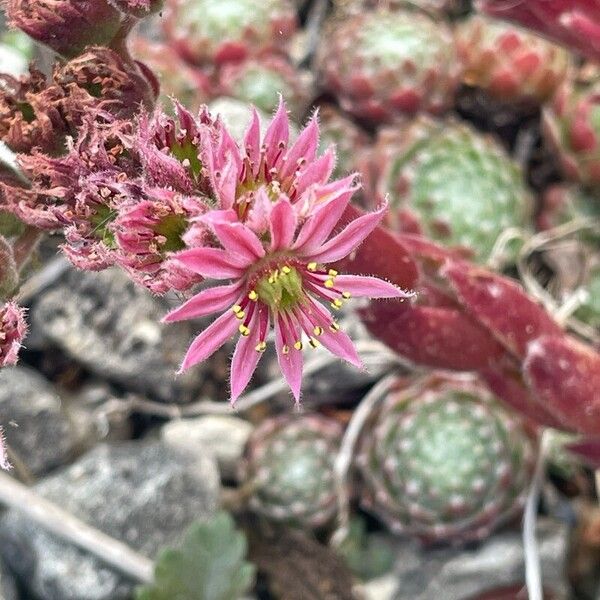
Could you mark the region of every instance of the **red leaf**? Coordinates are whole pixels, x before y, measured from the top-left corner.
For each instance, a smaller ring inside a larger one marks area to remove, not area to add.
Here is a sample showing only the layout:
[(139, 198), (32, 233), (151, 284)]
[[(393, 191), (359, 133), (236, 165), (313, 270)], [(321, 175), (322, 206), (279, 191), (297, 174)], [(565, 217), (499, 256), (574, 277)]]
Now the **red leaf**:
[(383, 301), (374, 301), (360, 313), (369, 331), (399, 354), (416, 363), (438, 368), (458, 370), (477, 370), (487, 366), (504, 354), (504, 350), (485, 329), (457, 310), (437, 307), (415, 306), (406, 302), (402, 305)]
[(591, 348), (569, 337), (564, 336), (545, 336), (531, 343), (523, 367), (526, 381), (542, 403), (566, 426), (577, 432), (597, 435), (600, 434), (600, 354)]
[(511, 352), (521, 359), (526, 355), (528, 343), (543, 335), (562, 335), (562, 330), (543, 308), (530, 299), (519, 285), (508, 279), (464, 262), (451, 261), (442, 270), (442, 275), (446, 277), (466, 311), (490, 329), (493, 336)]

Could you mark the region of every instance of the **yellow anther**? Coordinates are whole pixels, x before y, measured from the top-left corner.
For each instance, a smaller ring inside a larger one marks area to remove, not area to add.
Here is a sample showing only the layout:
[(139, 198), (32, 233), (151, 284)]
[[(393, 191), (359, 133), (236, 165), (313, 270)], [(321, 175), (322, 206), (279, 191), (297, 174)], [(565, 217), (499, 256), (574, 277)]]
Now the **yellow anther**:
[(232, 311), (236, 314), (243, 310), (241, 306), (236, 304), (232, 307)]
[(351, 297), (351, 293), (346, 291), (342, 292), (342, 297), (345, 299), (350, 299)]
[(329, 329), (333, 332), (338, 332), (340, 329), (340, 327), (338, 323), (334, 322), (333, 321), (329, 327)]
[(303, 345), (301, 341), (297, 341), (296, 343), (295, 341), (294, 348), (297, 350), (301, 350), (303, 349)]
[(317, 263), (315, 262), (311, 262), (307, 264), (307, 268), (308, 270), (313, 272), (317, 270)]
[(334, 287), (334, 280), (330, 278), (330, 279), (325, 280), (324, 285), (326, 288), (330, 288), (329, 289)]
[(241, 335), (245, 337), (249, 335), (250, 333), (250, 329), (246, 326), (244, 324), (240, 324), (239, 327), (239, 331)]
[(331, 269), (328, 271), (328, 275), (331, 277), (336, 277), (338, 274), (337, 270)]
[(242, 310), (239, 311), (235, 313), (235, 314), (238, 319), (242, 320), (245, 316), (245, 312)]
[(314, 335), (318, 336), (322, 335), (323, 331), (323, 328), (319, 326), (315, 326), (313, 330)]
[(266, 341), (261, 341), (255, 346), (255, 350), (258, 352), (264, 352), (267, 346)]
[(248, 295), (248, 298), (252, 301), (257, 301), (258, 299), (258, 295), (256, 291), (255, 290), (251, 290)]
[(334, 299), (331, 303), (331, 307), (336, 310), (338, 310), (342, 307), (343, 303), (340, 299)]
[(284, 345), (282, 348), (282, 353), (285, 355), (289, 353), (289, 347), (288, 345)]
[(285, 274), (289, 274), (291, 272), (291, 268), (288, 266), (286, 265), (282, 267), (282, 272)]
[(311, 337), (309, 341), (309, 343), (313, 348), (317, 348), (320, 346), (320, 342), (316, 339), (312, 337)]

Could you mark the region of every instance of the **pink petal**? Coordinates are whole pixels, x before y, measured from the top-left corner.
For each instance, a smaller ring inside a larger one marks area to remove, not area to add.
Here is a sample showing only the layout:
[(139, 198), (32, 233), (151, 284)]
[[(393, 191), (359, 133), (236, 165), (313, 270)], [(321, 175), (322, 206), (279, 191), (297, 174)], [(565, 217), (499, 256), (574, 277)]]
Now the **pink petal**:
[(281, 249), (287, 249), (291, 246), (297, 223), (293, 209), (290, 203), (285, 199), (281, 198), (272, 209), (270, 219), (271, 243), (270, 250), (275, 251)]
[(310, 185), (315, 184), (325, 184), (329, 179), (335, 166), (336, 157), (334, 148), (331, 147), (320, 157), (308, 165), (299, 175), (296, 184), (296, 191), (298, 196), (301, 196)]
[(236, 190), (238, 178), (238, 170), (235, 164), (231, 159), (227, 159), (226, 163), (220, 172), (220, 176), (213, 178), (216, 183), (215, 189), (219, 202), (219, 206), (224, 209), (229, 209), (233, 207), (236, 197)]
[(415, 292), (407, 292), (394, 285), (376, 277), (351, 275), (338, 275), (335, 279), (335, 284), (336, 288), (349, 293), (356, 297), (381, 298), (410, 298), (414, 296)]
[(177, 253), (173, 258), (191, 271), (207, 278), (221, 279), (238, 278), (243, 274), (245, 266), (252, 264), (249, 260), (244, 264), (235, 261), (231, 254), (221, 249), (203, 247), (201, 248), (194, 248)]
[(195, 295), (179, 307), (171, 311), (163, 317), (162, 322), (173, 322), (205, 316), (225, 309), (235, 304), (240, 294), (241, 282), (236, 283), (224, 286), (213, 287), (202, 291)]
[(264, 307), (258, 309), (249, 325), (250, 333), (248, 336), (240, 336), (235, 349), (231, 366), (231, 403), (234, 404), (247, 385), (251, 378), (262, 355), (263, 354), (255, 349), (260, 339), (261, 326), (259, 322), (268, 319), (268, 310)]
[(282, 148), (286, 148), (289, 138), (289, 122), (286, 107), (284, 102), (281, 98), (279, 106), (273, 119), (266, 132), (263, 144), (266, 148), (266, 158), (269, 168), (276, 167), (276, 158), (282, 155)]
[[(293, 330), (288, 332), (288, 336), (293, 337), (292, 341), (286, 339), (283, 332), (287, 329), (281, 314), (275, 321), (275, 327), (276, 347), (279, 365), (283, 375), (291, 390), (296, 402), (299, 402), (302, 378), (303, 360), (302, 352), (293, 348), (293, 340), (297, 340), (301, 339), (301, 333), (297, 324), (292, 325)], [(285, 355), (281, 349), (287, 342), (290, 346), (289, 352)]]
[(363, 364), (355, 349), (353, 342), (347, 334), (340, 330), (336, 332), (332, 332), (328, 329), (332, 322), (332, 318), (325, 308), (315, 302), (311, 302), (310, 305), (304, 308), (305, 315), (300, 312), (298, 316), (302, 319), (304, 325), (310, 331), (312, 328), (311, 323), (306, 315), (310, 315), (323, 329), (323, 333), (317, 338), (329, 351), (350, 363), (359, 368), (363, 368)]
[(226, 343), (230, 337), (234, 334), (238, 326), (238, 319), (231, 311), (227, 311), (196, 337), (190, 346), (185, 356), (179, 371), (181, 373), (190, 367), (201, 362), (212, 355), (213, 353)]
[(244, 147), (246, 154), (253, 166), (255, 171), (252, 175), (256, 176), (256, 169), (258, 169), (260, 160), (260, 121), (256, 109), (252, 109), (252, 118), (249, 126), (244, 138)]
[(294, 244), (294, 249), (301, 253), (307, 254), (313, 252), (319, 248), (331, 233), (338, 223), (354, 192), (354, 189), (342, 188), (338, 193), (337, 197), (335, 196), (326, 203), (318, 207), (314, 213), (305, 223), (302, 227)]
[(340, 233), (324, 244), (313, 253), (304, 257), (307, 260), (324, 263), (333, 262), (341, 259), (349, 254), (362, 243), (376, 227), (384, 215), (387, 209), (387, 203), (377, 211), (361, 216), (353, 221)]
[(245, 263), (251, 263), (264, 256), (265, 252), (262, 244), (256, 235), (247, 227), (243, 223), (221, 222), (214, 222), (212, 227), (220, 242), (228, 254), (232, 254), (235, 259)]
[(309, 164), (314, 161), (318, 145), (319, 133), (319, 128), (317, 119), (315, 115), (301, 133), (285, 157), (285, 162), (280, 174), (281, 179), (285, 179), (295, 173), (299, 166), (299, 161)]

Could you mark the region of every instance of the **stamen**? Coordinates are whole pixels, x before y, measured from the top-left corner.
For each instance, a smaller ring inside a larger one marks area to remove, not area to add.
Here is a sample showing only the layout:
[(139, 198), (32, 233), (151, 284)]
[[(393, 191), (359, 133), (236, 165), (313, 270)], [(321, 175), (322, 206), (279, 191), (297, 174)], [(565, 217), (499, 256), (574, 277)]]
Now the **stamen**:
[(340, 327), (338, 323), (334, 321), (330, 324), (329, 329), (334, 333), (339, 331), (340, 329)]
[(258, 352), (264, 352), (267, 346), (266, 341), (261, 341), (255, 346), (255, 350)]
[(282, 272), (285, 274), (289, 274), (291, 271), (290, 267), (286, 265), (282, 267)]
[(240, 324), (238, 329), (239, 329), (240, 334), (245, 337), (246, 337), (250, 334), (250, 330), (246, 325), (242, 324)]
[(320, 342), (316, 339), (312, 337), (311, 337), (309, 341), (309, 343), (311, 346), (311, 347), (315, 349), (319, 347), (320, 346)]
[(342, 307), (343, 303), (342, 301), (338, 299), (334, 299), (331, 303), (330, 305), (334, 310), (338, 310)]
[(257, 301), (259, 296), (255, 290), (251, 290), (248, 295), (248, 298), (252, 301), (256, 302)]
[(240, 320), (244, 319), (245, 315), (245, 312), (242, 310), (239, 311), (235, 313), (236, 318)]
[(333, 278), (332, 278), (325, 280), (324, 285), (325, 287), (330, 289), (334, 287), (335, 284)]
[(311, 262), (307, 264), (307, 269), (312, 272), (315, 272), (317, 269), (317, 263), (315, 262)]
[(338, 274), (337, 270), (331, 269), (328, 271), (328, 275), (331, 277), (336, 277)]
[(241, 306), (237, 304), (232, 307), (232, 311), (236, 314), (242, 311), (242, 306)]
[(315, 336), (319, 336), (322, 335), (323, 331), (323, 328), (319, 326), (315, 326), (313, 330), (313, 334), (314, 332)]
[(285, 355), (287, 355), (289, 353), (289, 349), (290, 350), (288, 345), (283, 345), (282, 349), (282, 353)]
[(345, 299), (350, 299), (351, 297), (351, 293), (346, 291), (342, 292), (342, 297)]
[(301, 341), (297, 341), (296, 343), (295, 341), (294, 348), (299, 351), (303, 349), (303, 343)]

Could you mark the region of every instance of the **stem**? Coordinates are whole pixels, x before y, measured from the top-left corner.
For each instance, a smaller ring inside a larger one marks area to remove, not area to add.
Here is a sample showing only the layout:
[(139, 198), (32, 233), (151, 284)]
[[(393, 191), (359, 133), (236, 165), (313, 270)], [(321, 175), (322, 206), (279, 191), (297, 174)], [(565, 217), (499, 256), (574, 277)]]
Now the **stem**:
[(523, 520), (523, 528), (522, 532), (524, 549), (526, 582), (529, 600), (543, 600), (543, 591), (539, 552), (536, 536), (536, 519), (541, 487), (544, 480), (546, 457), (550, 444), (550, 437), (549, 430), (545, 430), (542, 434), (540, 444), (538, 458), (527, 498)]
[(128, 546), (80, 520), (46, 499), (41, 497), (31, 489), (20, 483), (7, 474), (0, 472), (0, 502), (20, 512), (46, 530), (86, 551), (90, 552), (111, 567), (130, 578), (143, 583), (152, 583), (154, 568), (152, 561), (134, 551)]
[(350, 498), (347, 481), (349, 472), (352, 465), (356, 446), (362, 430), (365, 424), (381, 400), (383, 400), (397, 378), (396, 374), (392, 373), (379, 381), (362, 400), (354, 412), (343, 437), (334, 466), (334, 475), (338, 504), (338, 522), (336, 530), (330, 540), (333, 545), (340, 545), (347, 536), (350, 517)]
[(24, 268), (27, 264), (33, 253), (37, 247), (42, 237), (43, 233), (41, 230), (29, 225), (27, 225), (23, 233), (15, 240), (13, 247), (13, 253), (18, 273), (21, 273)]

